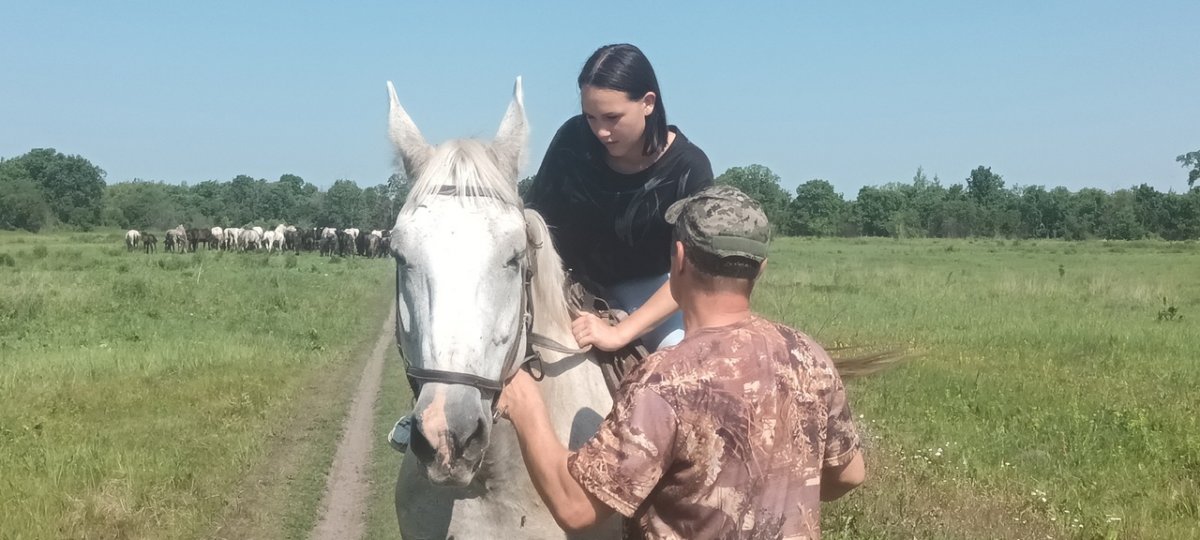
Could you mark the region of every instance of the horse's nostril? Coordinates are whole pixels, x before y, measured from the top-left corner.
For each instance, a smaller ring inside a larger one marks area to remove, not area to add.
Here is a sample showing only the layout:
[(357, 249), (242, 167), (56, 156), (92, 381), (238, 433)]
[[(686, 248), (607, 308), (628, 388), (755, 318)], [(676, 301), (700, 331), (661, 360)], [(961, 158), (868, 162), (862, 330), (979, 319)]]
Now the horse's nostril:
[(410, 448), (416, 457), (423, 462), (427, 462), (432, 460), (435, 453), (433, 448), (424, 434), (418, 418), (414, 417), (410, 433)]
[(464, 440), (460, 446), (461, 450), (464, 455), (474, 452), (482, 450), (481, 446), (486, 446), (487, 442), (487, 436), (488, 430), (482, 418), (476, 422), (475, 430)]

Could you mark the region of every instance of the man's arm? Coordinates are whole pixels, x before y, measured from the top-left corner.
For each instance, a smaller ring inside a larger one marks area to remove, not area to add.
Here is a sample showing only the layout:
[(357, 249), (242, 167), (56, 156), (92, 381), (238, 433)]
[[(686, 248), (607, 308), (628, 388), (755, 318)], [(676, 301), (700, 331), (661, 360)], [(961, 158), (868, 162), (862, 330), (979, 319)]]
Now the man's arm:
[(865, 464), (860, 450), (855, 450), (849, 460), (840, 465), (824, 467), (821, 474), (820, 493), (820, 500), (824, 502), (834, 501), (864, 483), (866, 475)]
[(501, 395), (499, 408), (512, 422), (516, 431), (524, 460), (533, 484), (557, 523), (567, 532), (576, 532), (585, 529), (605, 520), (615, 512), (589, 493), (569, 474), (567, 467), (568, 452), (555, 435), (539, 390), (533, 378), (521, 369), (507, 385)]

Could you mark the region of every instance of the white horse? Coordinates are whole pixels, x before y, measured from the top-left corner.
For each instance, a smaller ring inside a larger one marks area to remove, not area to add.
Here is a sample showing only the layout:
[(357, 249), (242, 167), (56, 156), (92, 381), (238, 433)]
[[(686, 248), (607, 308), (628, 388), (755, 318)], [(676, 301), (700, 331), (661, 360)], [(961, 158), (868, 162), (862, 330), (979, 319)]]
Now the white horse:
[(181, 223), (176, 228), (168, 230), (166, 233), (167, 244), (171, 247), (172, 250), (178, 253), (184, 253), (189, 251), (186, 230)]
[(261, 247), (262, 237), (262, 233), (257, 229), (261, 228), (256, 227), (251, 229), (244, 229), (239, 236), (239, 248), (243, 251), (254, 249), (255, 251)]
[(141, 239), (141, 235), (139, 231), (130, 229), (125, 235), (125, 243), (127, 247), (127, 251), (131, 252), (138, 247)]
[(262, 235), (262, 240), (265, 245), (267, 252), (270, 253), (275, 249), (277, 241), (276, 232), (273, 230), (266, 230)]
[(322, 229), (319, 242), (320, 244), (320, 254), (323, 256), (328, 255), (333, 256), (338, 249), (338, 229), (330, 227), (326, 227)]
[(219, 249), (224, 249), (224, 228), (213, 226), (210, 230), (212, 237), (212, 245), (215, 245)]
[(287, 249), (285, 238), (285, 234), (287, 230), (286, 225), (282, 224), (278, 224), (274, 230), (275, 241), (277, 245), (278, 250), (281, 251)]
[(226, 250), (235, 250), (239, 249), (239, 238), (243, 230), (240, 228), (226, 228), (223, 232), (224, 236), (223, 247)]
[[(391, 234), (391, 250), (397, 262), (397, 334), (416, 401), (412, 417), (411, 445), (404, 457), (394, 499), (400, 530), (405, 538), (565, 538), (529, 480), (512, 424), (492, 421), (496, 387), (522, 363), (529, 335), (527, 314), (533, 311), (532, 333), (573, 346), (567, 302), (563, 294), (564, 273), (543, 219), (534, 212), (524, 210), (516, 189), (517, 166), (528, 136), (519, 77), (512, 102), (493, 142), (457, 139), (435, 146), (428, 145), (398, 101), (390, 81), (390, 136), (408, 172), (416, 180)], [(597, 364), (586, 354), (567, 355), (541, 350), (545, 375), (541, 385), (553, 427), (564, 444), (575, 450), (594, 434), (613, 404)], [(619, 538), (620, 521), (613, 519), (576, 538)]]

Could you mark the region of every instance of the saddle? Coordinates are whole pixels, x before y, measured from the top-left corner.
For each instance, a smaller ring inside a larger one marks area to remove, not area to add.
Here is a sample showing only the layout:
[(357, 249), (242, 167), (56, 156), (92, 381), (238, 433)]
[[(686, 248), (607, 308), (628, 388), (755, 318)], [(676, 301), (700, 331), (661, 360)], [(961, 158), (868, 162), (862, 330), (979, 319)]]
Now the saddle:
[[(622, 348), (611, 352), (593, 348), (593, 353), (600, 366), (607, 387), (611, 395), (615, 397), (625, 375), (627, 374), (648, 357), (650, 353), (639, 338)], [(594, 293), (580, 281), (572, 280), (567, 285), (567, 294), (569, 305), (581, 312), (590, 313), (614, 326), (628, 316), (625, 311), (611, 307), (606, 300)]]

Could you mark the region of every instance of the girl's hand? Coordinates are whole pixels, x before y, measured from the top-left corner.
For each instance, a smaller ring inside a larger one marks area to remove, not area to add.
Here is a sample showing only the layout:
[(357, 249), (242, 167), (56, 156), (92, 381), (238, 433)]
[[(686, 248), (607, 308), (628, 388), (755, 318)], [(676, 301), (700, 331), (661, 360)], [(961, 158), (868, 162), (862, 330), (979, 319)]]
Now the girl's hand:
[(572, 332), (580, 348), (590, 345), (605, 351), (616, 351), (631, 342), (632, 338), (625, 335), (620, 326), (614, 326), (594, 315), (589, 313), (584, 313), (572, 322)]

